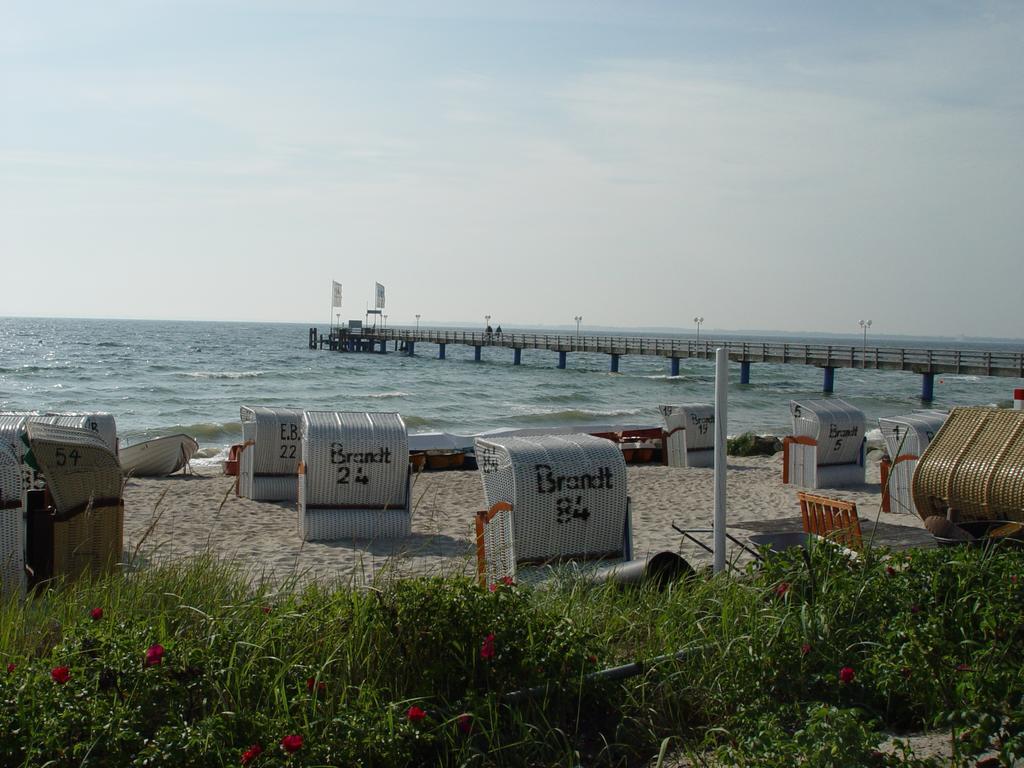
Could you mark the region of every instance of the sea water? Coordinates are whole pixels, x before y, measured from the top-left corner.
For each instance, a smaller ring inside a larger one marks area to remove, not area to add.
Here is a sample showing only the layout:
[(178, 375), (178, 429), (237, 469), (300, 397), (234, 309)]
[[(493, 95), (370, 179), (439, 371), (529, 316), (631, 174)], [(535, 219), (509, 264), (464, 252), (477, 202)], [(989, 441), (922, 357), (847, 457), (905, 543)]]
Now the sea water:
[[(472, 347), (450, 344), (442, 361), (436, 345), (417, 343), (415, 357), (399, 353), (338, 353), (308, 349), (308, 326), (299, 324), (9, 318), (0, 319), (0, 411), (109, 412), (115, 415), (121, 440), (129, 443), (180, 431), (196, 437), (207, 460), (221, 459), (227, 446), (240, 440), (239, 406), (262, 405), (315, 409), (400, 412), (410, 431), (446, 431), (464, 434), (499, 428), (619, 424), (660, 425), (659, 405), (714, 401), (714, 361), (682, 359), (678, 376), (670, 376), (668, 359), (650, 356), (622, 356), (618, 374), (609, 373), (609, 356), (598, 353), (569, 353), (566, 370), (557, 369), (558, 353), (523, 349), (521, 366), (513, 366), (511, 348), (483, 347), (481, 362), (474, 362)], [(739, 365), (731, 365), (728, 432), (735, 435), (748, 430), (780, 435), (790, 432), (789, 401), (822, 397), (822, 371), (807, 365), (752, 364), (750, 385), (739, 385)], [(921, 377), (910, 373), (855, 369), (836, 369), (834, 394), (865, 410), (871, 430), (879, 416), (899, 415), (930, 405), (920, 401)], [(1014, 388), (1024, 386), (1019, 379), (950, 375), (936, 376), (934, 408), (961, 405), (1009, 405)], [(1017, 342), (912, 341), (888, 339), (871, 341), (881, 346), (990, 349), (1019, 352), (1024, 344)], [(860, 338), (815, 336), (811, 340), (788, 336), (787, 341), (856, 346)], [(724, 340), (776, 341), (778, 337), (744, 335), (720, 337)], [(632, 331), (607, 331), (607, 335), (642, 335)]]

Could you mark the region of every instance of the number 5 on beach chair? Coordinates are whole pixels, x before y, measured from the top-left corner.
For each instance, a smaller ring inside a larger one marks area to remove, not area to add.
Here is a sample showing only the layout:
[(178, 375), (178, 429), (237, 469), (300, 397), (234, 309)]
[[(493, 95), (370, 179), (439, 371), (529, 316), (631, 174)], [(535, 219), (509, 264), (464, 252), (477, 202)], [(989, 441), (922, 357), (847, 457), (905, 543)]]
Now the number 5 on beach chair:
[(550, 573), (549, 566), (565, 562), (585, 563), (584, 568), (632, 558), (631, 524), (626, 484), (626, 465), (621, 451), (610, 441), (582, 434), (477, 439), (475, 449), (488, 509), (476, 514), (478, 574), (482, 584), (493, 584), (502, 580), (537, 581)]

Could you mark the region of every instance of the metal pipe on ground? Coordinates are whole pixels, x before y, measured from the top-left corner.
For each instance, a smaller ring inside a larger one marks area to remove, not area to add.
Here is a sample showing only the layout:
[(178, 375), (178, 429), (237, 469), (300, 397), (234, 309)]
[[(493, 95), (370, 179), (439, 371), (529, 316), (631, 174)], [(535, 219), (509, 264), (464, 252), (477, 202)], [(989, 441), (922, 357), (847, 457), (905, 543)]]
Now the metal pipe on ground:
[(694, 575), (694, 570), (686, 560), (674, 552), (662, 551), (648, 558), (613, 564), (600, 568), (586, 575), (586, 580), (596, 584), (605, 583), (614, 583), (620, 585), (638, 585), (649, 582), (653, 583), (657, 589), (662, 590), (671, 583)]

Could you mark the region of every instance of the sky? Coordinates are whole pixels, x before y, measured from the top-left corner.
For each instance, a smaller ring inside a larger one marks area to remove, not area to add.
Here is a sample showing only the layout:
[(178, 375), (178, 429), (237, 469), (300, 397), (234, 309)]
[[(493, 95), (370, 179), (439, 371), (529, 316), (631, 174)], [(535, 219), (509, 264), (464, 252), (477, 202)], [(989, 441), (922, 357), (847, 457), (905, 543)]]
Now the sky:
[[(704, 328), (859, 333), (858, 320), (872, 319), (872, 334), (1023, 337), (1024, 226), (1024, 2), (752, 2), (455, 1), (361, 3), (320, 0), (98, 0), (92, 3), (7, 0), (0, 5), (0, 315), (326, 322), (364, 316), (376, 282), (386, 285), (388, 325), (463, 323), (568, 326), (660, 327), (693, 330), (693, 317), (704, 316)], [(334, 280), (343, 283), (343, 307), (330, 307)]]

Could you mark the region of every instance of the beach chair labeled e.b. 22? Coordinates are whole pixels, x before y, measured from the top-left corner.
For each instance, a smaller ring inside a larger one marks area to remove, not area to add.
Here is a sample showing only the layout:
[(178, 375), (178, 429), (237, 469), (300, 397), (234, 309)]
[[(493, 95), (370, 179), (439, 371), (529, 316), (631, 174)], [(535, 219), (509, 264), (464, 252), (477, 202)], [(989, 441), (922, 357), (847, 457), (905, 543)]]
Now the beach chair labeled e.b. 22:
[(305, 411), (302, 423), (302, 461), (298, 470), (298, 500), (299, 534), (304, 540), (385, 539), (407, 536), (411, 531), (410, 472), (407, 430), (401, 416), (396, 413)]
[(475, 450), (488, 509), (476, 514), (478, 576), (485, 585), (509, 578), (519, 581), (537, 581), (549, 574), (549, 566), (567, 562), (601, 564), (632, 559), (631, 523), (626, 483), (626, 464), (618, 446), (607, 440), (584, 434), (476, 439)]
[(238, 484), (237, 489), (239, 496), (262, 501), (294, 501), (297, 497), (298, 468), (301, 460), (301, 437), (302, 411), (298, 409), (242, 406), (240, 412), (243, 435), (243, 442), (239, 460)]

